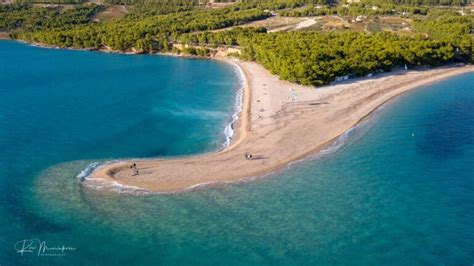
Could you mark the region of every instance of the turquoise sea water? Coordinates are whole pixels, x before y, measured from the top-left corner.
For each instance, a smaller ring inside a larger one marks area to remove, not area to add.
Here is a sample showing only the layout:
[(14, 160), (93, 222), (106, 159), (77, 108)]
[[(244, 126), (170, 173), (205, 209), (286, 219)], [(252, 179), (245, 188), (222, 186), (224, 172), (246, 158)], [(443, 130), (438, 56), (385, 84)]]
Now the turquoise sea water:
[[(216, 62), (153, 56), (129, 56), (42, 49), (9, 42), (0, 42), (0, 198), (0, 265), (9, 265), (259, 265), (473, 265), (474, 258), (474, 74), (462, 75), (404, 95), (379, 110), (367, 122), (351, 131), (340, 141), (342, 147), (311, 160), (295, 164), (283, 172), (251, 182), (219, 186), (180, 194), (139, 196), (102, 193), (82, 188), (76, 175), (95, 159), (106, 158), (165, 156), (204, 152), (219, 148), (225, 140), (222, 131), (230, 116), (238, 81), (231, 67)], [(34, 254), (17, 254), (13, 246), (17, 240), (37, 238), (51, 245), (64, 245), (76, 248), (61, 257), (38, 256)]]

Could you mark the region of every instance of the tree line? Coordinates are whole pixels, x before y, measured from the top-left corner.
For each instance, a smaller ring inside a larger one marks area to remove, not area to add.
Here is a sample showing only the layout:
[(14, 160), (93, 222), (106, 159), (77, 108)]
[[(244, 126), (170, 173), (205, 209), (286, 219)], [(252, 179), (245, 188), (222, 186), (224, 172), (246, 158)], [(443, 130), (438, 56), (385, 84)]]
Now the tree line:
[(388, 4), (407, 5), (413, 5), (417, 6), (424, 5), (435, 5), (456, 6), (460, 6), (469, 5), (471, 1), (469, 0), (362, 0), (363, 3), (373, 4), (374, 5), (385, 4), (390, 3)]
[(24, 31), (31, 31), (55, 28), (70, 28), (76, 25), (88, 23), (91, 21), (91, 18), (94, 14), (102, 9), (102, 7), (93, 4), (89, 5), (82, 5), (67, 9), (58, 6), (54, 7), (34, 7), (30, 4), (11, 4), (9, 5), (0, 5), (0, 31), (11, 31), (17, 29), (21, 29)]
[(437, 66), (450, 63), (459, 62), (469, 63), (473, 61), (473, 36), (470, 31), (473, 24), (473, 16), (463, 16), (451, 11), (444, 11), (431, 13), (428, 18), (420, 18), (414, 22), (417, 32), (416, 36), (401, 36), (386, 32), (371, 34), (347, 31), (335, 32), (313, 32), (315, 31), (265, 33), (265, 30), (237, 28), (229, 31), (215, 33), (209, 32), (182, 35), (179, 41), (193, 45), (214, 47), (222, 45), (238, 45), (242, 48), (242, 59), (255, 61), (283, 79), (302, 84), (319, 86), (330, 83), (337, 77), (349, 75), (356, 76), (362, 76), (380, 71), (388, 71), (394, 68), (404, 66), (412, 67), (417, 66)]
[[(239, 46), (242, 52), (241, 57), (246, 60), (256, 61), (283, 79), (302, 84), (320, 86), (333, 81), (336, 77), (349, 75), (361, 76), (380, 71), (388, 71), (399, 66), (435, 66), (456, 62), (473, 62), (473, 36), (470, 31), (473, 27), (474, 16), (470, 14), (462, 15), (455, 11), (433, 9), (425, 16), (415, 17), (413, 23), (415, 36), (402, 36), (387, 32), (372, 34), (348, 31), (323, 32), (306, 31), (267, 33), (266, 28), (236, 27), (230, 30), (212, 31), (270, 17), (271, 13), (256, 5), (272, 3), (265, 1), (260, 3), (248, 2), (219, 9), (208, 9), (189, 4), (190, 10), (184, 11), (168, 12), (168, 7), (182, 7), (188, 5), (170, 4), (160, 14), (160, 5), (154, 5), (158, 14), (151, 12), (143, 17), (139, 15), (140, 6), (122, 19), (101, 23), (91, 23), (91, 16), (100, 8), (93, 5), (64, 10), (52, 8), (34, 9), (27, 5), (10, 5), (0, 6), (0, 27), (8, 30), (21, 28), (12, 35), (22, 40), (56, 46), (89, 49), (99, 49), (106, 48), (118, 51), (155, 52), (185, 52), (203, 56), (208, 54), (212, 48), (223, 46)], [(188, 44), (183, 51), (178, 51), (174, 44)], [(303, 3), (294, 1), (285, 3)]]
[(405, 65), (412, 66), (435, 66), (455, 62), (469, 62), (472, 58), (472, 45), (469, 38), (464, 38), (462, 43), (448, 39), (436, 39), (426, 38), (420, 35), (413, 37), (405, 37), (387, 33), (370, 34), (351, 32), (330, 32), (326, 33), (308, 32), (291, 32), (289, 33), (276, 33), (261, 35), (245, 43), (243, 51), (245, 59), (257, 61), (273, 73), (283, 79), (298, 83), (317, 86), (327, 84), (339, 76), (351, 75), (356, 76), (362, 76), (379, 71), (388, 71), (393, 68)]
[(288, 17), (319, 16), (329, 15), (350, 16), (354, 17), (360, 15), (370, 16), (385, 15), (390, 15), (405, 14), (405, 16), (412, 15), (427, 15), (430, 7), (424, 6), (396, 5), (392, 4), (383, 4), (375, 6), (365, 3), (354, 3), (350, 5), (341, 5), (330, 7), (331, 6), (312, 5), (308, 5), (302, 8), (296, 9), (288, 9), (279, 11), (279, 15)]
[(175, 39), (179, 35), (185, 33), (219, 29), (243, 24), (247, 22), (266, 18), (272, 14), (258, 9), (244, 9), (234, 6), (228, 8), (212, 10), (200, 10), (155, 16), (142, 19), (134, 20), (127, 19), (105, 23), (85, 25), (81, 25), (74, 28), (65, 30), (25, 31), (19, 33), (17, 37), (28, 41), (63, 47), (85, 48), (90, 49), (109, 48), (113, 50), (125, 51), (134, 50), (145, 52), (154, 52), (159, 51), (164, 52), (171, 51), (170, 40)]

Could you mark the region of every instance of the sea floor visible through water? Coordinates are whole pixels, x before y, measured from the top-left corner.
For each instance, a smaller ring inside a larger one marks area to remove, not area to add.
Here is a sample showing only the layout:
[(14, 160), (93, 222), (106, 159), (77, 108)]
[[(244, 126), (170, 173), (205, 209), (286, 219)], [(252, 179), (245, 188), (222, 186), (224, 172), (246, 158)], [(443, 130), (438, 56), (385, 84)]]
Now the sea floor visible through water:
[[(121, 140), (99, 145), (112, 136), (106, 134), (93, 143), (94, 128), (72, 127), (80, 120), (72, 113), (92, 114), (101, 107), (95, 127), (104, 128), (118, 122), (114, 118), (131, 110), (118, 108), (114, 97), (94, 102), (89, 106), (74, 106), (99, 93), (84, 85), (57, 100), (53, 96), (61, 93), (61, 80), (81, 75), (68, 71), (68, 78), (44, 73), (51, 71), (38, 67), (25, 71), (20, 60), (17, 67), (9, 70), (32, 74), (36, 85), (47, 83), (44, 88), (51, 88), (46, 100), (39, 97), (19, 97), (35, 91), (25, 80), (3, 75), (2, 83), (10, 86), (0, 88), (5, 110), (0, 113), (0, 147), (7, 152), (0, 162), (0, 188), (3, 195), (0, 209), (1, 235), (0, 263), (7, 265), (130, 265), (210, 265), (305, 265), (309, 264), (328, 265), (431, 265), (435, 264), (458, 265), (472, 264), (474, 260), (474, 128), (474, 74), (464, 74), (405, 94), (385, 105), (364, 123), (343, 136), (329, 151), (292, 165), (283, 171), (249, 182), (215, 185), (170, 195), (136, 195), (96, 191), (82, 187), (77, 175), (91, 163), (97, 160), (140, 156), (162, 156), (139, 151), (151, 149), (160, 133), (145, 125), (160, 123), (160, 118), (132, 126), (133, 130), (118, 130), (114, 136), (126, 135), (140, 127), (144, 145), (122, 152), (112, 149)], [(231, 107), (236, 93), (228, 88), (237, 86), (238, 79), (229, 66), (201, 61), (185, 63), (172, 61), (180, 66), (180, 73), (201, 72), (192, 79), (206, 81), (204, 74), (194, 63), (211, 64), (215, 71), (227, 74), (215, 89), (227, 91), (227, 103), (216, 102), (215, 108), (228, 116), (214, 121), (215, 127), (196, 135), (165, 135), (163, 139), (169, 148), (167, 155), (184, 155), (186, 150), (180, 143), (190, 136), (197, 138), (205, 136), (206, 148), (194, 147), (196, 153), (214, 149), (226, 141), (222, 136), (214, 145), (215, 132), (221, 132), (232, 113)], [(124, 59), (125, 70), (150, 71), (150, 65), (128, 66), (135, 60), (161, 60), (161, 57), (141, 59), (72, 51), (51, 50), (50, 56), (60, 57), (68, 66), (72, 52), (89, 65), (90, 60), (111, 61), (111, 66)], [(15, 253), (14, 242), (33, 238), (43, 240), (49, 245), (63, 245), (74, 248), (61, 257), (50, 257)], [(27, 61), (41, 52), (21, 46), (15, 56)], [(63, 108), (61, 112), (44, 113), (44, 102)], [(146, 89), (138, 87), (133, 92), (125, 92), (127, 102), (137, 103), (134, 92)], [(197, 115), (188, 121), (202, 130), (205, 123)], [(161, 125), (175, 125), (178, 130), (183, 124), (179, 121), (165, 120)], [(182, 109), (181, 94), (168, 99)], [(104, 71), (112, 73), (124, 69), (112, 67)], [(40, 116), (41, 123), (32, 120), (32, 113)], [(203, 94), (205, 89), (186, 93)], [(204, 102), (198, 109), (210, 106)], [(142, 82), (151, 86), (154, 81)], [(36, 68), (43, 73), (35, 75)], [(183, 117), (174, 113), (174, 119)], [(164, 60), (190, 60), (171, 58)], [(83, 84), (81, 77), (76, 84)]]

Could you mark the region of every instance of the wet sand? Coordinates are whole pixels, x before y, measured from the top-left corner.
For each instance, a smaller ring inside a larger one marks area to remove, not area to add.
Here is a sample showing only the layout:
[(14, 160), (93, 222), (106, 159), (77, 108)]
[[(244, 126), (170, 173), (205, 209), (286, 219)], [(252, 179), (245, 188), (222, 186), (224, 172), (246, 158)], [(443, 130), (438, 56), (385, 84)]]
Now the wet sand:
[[(412, 89), (456, 75), (474, 71), (474, 66), (447, 67), (420, 71), (403, 71), (377, 75), (371, 78), (353, 80), (340, 84), (317, 88), (303, 86), (280, 80), (256, 63), (235, 61), (230, 62), (240, 67), (243, 73), (244, 87), (242, 112), (234, 127), (236, 133), (230, 146), (214, 153), (174, 159), (160, 159), (111, 162), (96, 169), (84, 180), (83, 184), (89, 187), (104, 189), (113, 189), (119, 187), (127, 187), (133, 190), (166, 193), (177, 192), (208, 184), (223, 182), (233, 182), (253, 178), (273, 172), (283, 168), (293, 161), (299, 160), (318, 152), (366, 117), (378, 107), (394, 97)], [(253, 160), (246, 160), (243, 155), (247, 152), (253, 155)], [(137, 166), (138, 176), (130, 167), (134, 162)]]

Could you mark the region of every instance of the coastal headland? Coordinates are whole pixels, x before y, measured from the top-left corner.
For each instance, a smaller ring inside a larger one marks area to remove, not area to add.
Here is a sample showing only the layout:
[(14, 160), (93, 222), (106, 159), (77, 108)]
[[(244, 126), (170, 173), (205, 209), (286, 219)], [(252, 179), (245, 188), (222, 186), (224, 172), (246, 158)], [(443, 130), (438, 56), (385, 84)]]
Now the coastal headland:
[[(242, 71), (243, 89), (242, 110), (233, 126), (235, 132), (231, 144), (224, 149), (213, 153), (187, 157), (168, 159), (154, 159), (114, 161), (101, 165), (84, 178), (83, 185), (95, 188), (111, 188), (124, 187), (136, 190), (157, 193), (174, 193), (213, 183), (240, 181), (268, 174), (283, 168), (293, 161), (300, 160), (325, 148), (346, 131), (355, 126), (377, 108), (396, 96), (413, 89), (453, 76), (474, 71), (474, 66), (454, 66), (416, 71), (402, 71), (380, 74), (370, 78), (358, 79), (316, 89), (283, 81), (256, 63), (231, 60), (226, 60)], [(245, 153), (253, 154), (252, 161), (245, 158)]]

